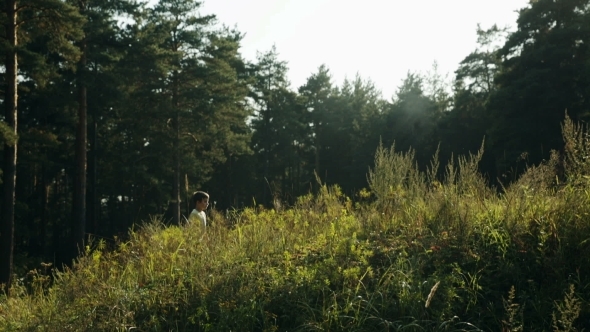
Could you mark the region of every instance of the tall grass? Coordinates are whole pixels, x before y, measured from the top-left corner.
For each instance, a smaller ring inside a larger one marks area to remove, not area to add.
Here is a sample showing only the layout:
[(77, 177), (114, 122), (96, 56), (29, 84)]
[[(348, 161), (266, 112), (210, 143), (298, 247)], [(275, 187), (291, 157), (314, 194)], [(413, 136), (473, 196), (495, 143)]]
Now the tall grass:
[[(435, 331), (581, 331), (590, 325), (590, 254), (590, 191), (584, 182), (590, 175), (585, 158), (572, 158), (576, 151), (586, 151), (587, 132), (566, 120), (563, 134), (569, 147), (563, 159), (555, 153), (549, 161), (531, 168), (517, 181), (499, 194), (488, 187), (477, 169), (483, 150), (445, 165), (443, 180), (435, 177), (439, 166), (435, 156), (427, 172), (419, 172), (412, 152), (402, 153), (380, 146), (368, 177), (369, 189), (360, 192), (361, 201), (354, 202), (335, 187), (323, 186), (318, 194), (300, 197), (290, 209), (248, 209), (234, 212), (231, 217), (212, 211), (212, 225), (204, 231), (195, 225), (165, 227), (156, 220), (129, 232), (129, 238), (108, 249), (101, 241), (90, 245), (70, 270), (50, 273), (46, 265), (17, 278), (10, 297), (0, 295), (0, 331)], [(564, 165), (566, 178), (561, 177), (560, 165)]]

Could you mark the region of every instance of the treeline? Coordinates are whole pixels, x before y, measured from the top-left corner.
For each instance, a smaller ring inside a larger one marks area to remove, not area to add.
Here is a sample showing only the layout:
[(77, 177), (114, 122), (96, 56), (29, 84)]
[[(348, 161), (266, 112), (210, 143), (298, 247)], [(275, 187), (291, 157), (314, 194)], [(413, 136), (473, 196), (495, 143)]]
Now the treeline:
[(323, 65), (295, 90), (287, 78), (288, 65), (274, 48), (260, 54), (253, 63), (242, 58), (239, 51), (242, 32), (219, 25), (214, 16), (199, 15), (200, 3), (189, 0), (161, 0), (153, 5), (127, 0), (62, 1), (58, 0), (4, 0), (1, 17), (2, 105), (5, 110), (0, 135), (3, 144), (0, 245), (0, 283), (11, 280), (14, 254), (23, 265), (25, 255), (58, 263), (70, 261), (89, 236), (110, 239), (137, 223), (158, 215), (175, 224), (188, 212), (188, 195), (198, 189), (209, 191), (217, 209), (292, 203), (299, 196), (317, 189), (318, 179), (327, 184), (339, 184), (349, 196), (367, 186), (367, 172), (380, 141), (387, 147), (395, 143), (397, 151), (415, 150), (419, 165), (426, 166), (437, 150), (442, 164), (457, 155), (478, 151), (485, 136), (485, 152), (480, 167), (492, 186), (513, 180), (527, 166), (549, 158), (551, 150), (563, 150), (560, 125), (566, 113), (575, 121), (585, 121), (590, 110), (590, 0), (535, 0), (519, 11), (518, 26), (514, 33), (498, 27), (477, 28), (478, 47), (461, 62), (450, 84), (435, 69), (430, 73), (409, 73), (392, 98), (384, 98), (372, 82), (359, 76), (338, 84), (332, 81), (328, 67)]

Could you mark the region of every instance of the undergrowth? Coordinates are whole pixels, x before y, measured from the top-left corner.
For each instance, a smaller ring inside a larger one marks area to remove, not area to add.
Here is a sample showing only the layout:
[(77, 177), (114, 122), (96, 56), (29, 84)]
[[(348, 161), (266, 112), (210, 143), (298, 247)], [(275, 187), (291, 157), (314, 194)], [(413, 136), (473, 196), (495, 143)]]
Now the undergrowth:
[[(323, 186), (318, 194), (300, 197), (290, 209), (245, 209), (228, 215), (212, 212), (212, 225), (204, 231), (196, 225), (166, 227), (155, 220), (129, 232), (129, 240), (119, 242), (113, 250), (100, 241), (90, 244), (71, 269), (53, 273), (46, 264), (17, 279), (9, 296), (0, 296), (0, 331), (451, 331), (582, 331), (590, 326), (590, 255), (586, 255), (590, 245), (590, 189), (590, 159), (579, 154), (590, 153), (586, 129), (565, 120), (564, 129), (567, 151), (563, 158), (556, 153), (546, 162), (531, 168), (518, 180), (499, 194), (490, 188), (476, 169), (483, 152), (458, 158), (445, 167), (443, 180), (437, 180), (438, 162), (435, 157), (426, 173), (421, 173), (415, 164), (413, 152), (401, 153), (379, 146), (374, 165), (368, 176), (369, 189), (361, 191), (359, 201), (353, 202), (336, 187)], [(560, 176), (559, 164), (565, 168), (566, 179)]]

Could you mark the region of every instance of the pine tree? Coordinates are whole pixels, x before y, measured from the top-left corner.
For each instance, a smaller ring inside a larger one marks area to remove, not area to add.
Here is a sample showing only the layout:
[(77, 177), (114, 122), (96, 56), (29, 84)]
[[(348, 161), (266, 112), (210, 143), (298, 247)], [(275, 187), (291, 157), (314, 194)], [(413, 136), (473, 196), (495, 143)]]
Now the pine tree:
[[(107, 72), (112, 63), (121, 57), (122, 49), (120, 42), (118, 22), (117, 16), (126, 14), (130, 16), (134, 14), (138, 8), (136, 4), (130, 1), (116, 1), (91, 0), (87, 1), (76, 1), (72, 3), (87, 20), (83, 30), (85, 35), (78, 43), (81, 53), (77, 66), (75, 79), (76, 83), (77, 107), (78, 119), (76, 131), (75, 156), (76, 163), (72, 203), (73, 213), (72, 234), (73, 254), (77, 254), (76, 250), (83, 249), (87, 231), (87, 214), (89, 217), (93, 231), (98, 228), (96, 217), (96, 155), (92, 155), (91, 171), (92, 194), (89, 200), (87, 196), (88, 138), (89, 97), (91, 103), (99, 103), (99, 98), (95, 97), (97, 86), (92, 86), (91, 74), (95, 78), (94, 83), (96, 83), (96, 75), (108, 76)], [(92, 118), (94, 135), (96, 124), (96, 114)], [(86, 212), (87, 202), (89, 202), (90, 213)], [(89, 84), (93, 89), (89, 96), (88, 89)], [(92, 144), (96, 146), (96, 140), (93, 134)], [(92, 105), (91, 107), (95, 112), (98, 105)]]
[[(58, 52), (65, 59), (76, 57), (79, 51), (70, 43), (81, 37), (80, 28), (83, 21), (78, 12), (72, 7), (61, 1), (49, 0), (32, 1), (25, 4), (18, 0), (6, 0), (1, 14), (4, 27), (0, 48), (5, 55), (4, 63), (6, 88), (4, 92), (5, 122), (4, 128), (9, 127), (13, 136), (18, 135), (18, 77), (23, 71), (19, 70), (19, 58), (25, 58), (36, 63), (38, 69), (46, 69), (27, 73), (32, 78), (42, 79), (43, 74), (47, 74), (47, 68), (43, 68), (43, 56), (27, 50), (26, 46), (28, 42), (42, 35), (48, 40), (48, 51)], [(4, 144), (4, 151), (2, 217), (0, 232), (0, 284), (5, 283), (7, 292), (11, 281), (13, 259), (14, 233), (14, 218), (17, 154), (17, 141), (12, 144)]]
[(530, 2), (529, 6), (520, 10), (517, 31), (511, 34), (499, 52), (502, 62), (501, 70), (496, 80), (498, 86), (490, 101), (490, 117), (493, 121), (489, 136), (500, 172), (516, 168), (517, 164), (536, 163), (548, 158), (552, 149), (560, 150), (563, 145), (560, 126), (566, 112), (572, 119), (579, 121), (587, 119), (590, 106), (590, 47), (590, 11), (589, 0), (539, 0)]
[(283, 115), (287, 114), (296, 97), (289, 89), (289, 82), (286, 75), (288, 70), (287, 63), (280, 60), (275, 45), (267, 52), (258, 54), (255, 66), (255, 81), (253, 88), (252, 96), (255, 103), (255, 112), (252, 127), (254, 131), (252, 141), (252, 149), (259, 157), (259, 169), (258, 173), (263, 175), (258, 181), (261, 188), (262, 195), (261, 202), (268, 205), (272, 199), (271, 195), (281, 190), (279, 185), (284, 169), (284, 161), (279, 160), (280, 149), (287, 149), (284, 145), (288, 142), (278, 140), (282, 132), (292, 129), (283, 128), (284, 122)]
[(325, 148), (324, 143), (327, 139), (325, 131), (329, 114), (330, 105), (334, 90), (331, 81), (331, 76), (328, 69), (325, 65), (321, 65), (318, 69), (317, 73), (312, 74), (307, 80), (306, 84), (299, 88), (299, 92), (305, 99), (305, 104), (307, 112), (309, 112), (309, 120), (312, 131), (313, 159), (313, 172), (322, 179), (322, 152)]
[[(144, 21), (129, 32), (131, 36), (128, 54), (121, 62), (120, 69), (124, 74), (126, 99), (121, 106), (122, 117), (118, 128), (124, 135), (119, 137), (125, 141), (113, 159), (122, 165), (124, 174), (119, 187), (107, 188), (117, 196), (115, 192), (125, 188), (125, 197), (141, 195), (151, 200), (149, 210), (145, 206), (133, 206), (136, 211), (159, 213), (159, 202), (168, 198), (170, 203), (164, 219), (176, 223), (182, 222), (181, 213), (188, 212), (189, 206), (181, 204), (181, 200), (207, 182), (217, 166), (225, 162), (229, 156), (247, 153), (248, 133), (246, 119), (249, 114), (245, 101), (248, 90), (247, 68), (239, 53), (239, 46), (242, 36), (238, 31), (215, 26), (214, 16), (199, 16), (200, 3), (191, 1), (162, 1), (148, 11)], [(146, 201), (136, 196), (129, 203)], [(137, 121), (138, 117), (146, 120)]]
[[(489, 128), (491, 120), (487, 111), (490, 97), (497, 89), (495, 79), (500, 70), (501, 60), (498, 54), (499, 49), (505, 43), (508, 32), (506, 28), (500, 28), (495, 25), (486, 30), (478, 26), (476, 31), (477, 37), (477, 48), (463, 59), (455, 73), (453, 105), (450, 111), (443, 114), (440, 120), (435, 134), (440, 143), (440, 157), (443, 164), (452, 156), (465, 155), (478, 152)], [(495, 167), (492, 153), (487, 151), (488, 145), (482, 161), (482, 171), (490, 175), (491, 179), (495, 179)]]

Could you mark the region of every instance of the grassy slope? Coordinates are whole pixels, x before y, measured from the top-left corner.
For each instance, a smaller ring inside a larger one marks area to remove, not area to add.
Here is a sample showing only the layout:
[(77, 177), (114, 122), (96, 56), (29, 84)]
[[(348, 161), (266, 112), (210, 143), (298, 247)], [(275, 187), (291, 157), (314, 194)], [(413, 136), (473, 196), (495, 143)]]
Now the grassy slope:
[(150, 223), (139, 230), (130, 232), (130, 239), (109, 251), (100, 243), (87, 251), (72, 270), (57, 274), (53, 285), (42, 269), (33, 271), (15, 285), (11, 298), (0, 297), (0, 331), (101, 331), (105, 330), (176, 331), (567, 331), (581, 330), (590, 326), (590, 254), (590, 194), (587, 177), (570, 175), (571, 181), (565, 185), (555, 185), (554, 164), (550, 163), (532, 169), (500, 197), (487, 188), (475, 170), (477, 156), (447, 167), (447, 180), (439, 184), (412, 169), (411, 156), (381, 150), (377, 154), (375, 170), (370, 174), (371, 198), (354, 204), (335, 188), (325, 188), (316, 196), (301, 197), (296, 206), (288, 210), (247, 210), (231, 215), (232, 228), (222, 226), (230, 220), (219, 214), (212, 215), (213, 225), (204, 234), (195, 226), (163, 228), (159, 223)]
[[(326, 190), (316, 198), (304, 197), (292, 211), (244, 211), (233, 229), (214, 225), (204, 234), (193, 226), (165, 228), (151, 224), (131, 234), (131, 238), (112, 251), (96, 248), (82, 257), (72, 271), (60, 273), (52, 287), (44, 287), (47, 277), (39, 271), (32, 272), (22, 286), (15, 285), (16, 296), (0, 301), (0, 330), (125, 330), (134, 327), (141, 331), (271, 331), (276, 330), (383, 331), (420, 326), (429, 330), (497, 330), (523, 325), (527, 331), (553, 329), (551, 314), (561, 315), (559, 307), (572, 284), (575, 288), (573, 304), (581, 304), (581, 309), (562, 310), (566, 316), (580, 314), (573, 326), (582, 327), (589, 317), (587, 305), (589, 278), (588, 246), (590, 201), (587, 190), (567, 188), (555, 193), (533, 193), (523, 190), (502, 198), (459, 195), (443, 186), (429, 192), (425, 198), (405, 201), (386, 214), (374, 208), (355, 207), (337, 192)], [(426, 308), (427, 298), (436, 283), (439, 284)], [(513, 285), (512, 304), (508, 303)]]

